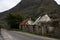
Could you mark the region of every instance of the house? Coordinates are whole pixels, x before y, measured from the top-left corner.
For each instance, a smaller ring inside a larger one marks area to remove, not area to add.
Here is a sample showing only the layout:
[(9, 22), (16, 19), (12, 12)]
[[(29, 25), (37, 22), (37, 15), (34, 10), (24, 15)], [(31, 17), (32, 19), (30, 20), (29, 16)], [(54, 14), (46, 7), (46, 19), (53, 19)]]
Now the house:
[(51, 21), (51, 19), (47, 14), (43, 16), (42, 16), (40, 20), (38, 21), (43, 22), (47, 22)]
[[(47, 32), (52, 30), (54, 28), (52, 27), (47, 23), (51, 21), (50, 17), (46, 14), (46, 15), (43, 16), (36, 19), (36, 21), (32, 24), (35, 25), (35, 32), (38, 34), (46, 34)], [(48, 31), (48, 29), (49, 29), (49, 30)]]
[(21, 30), (24, 30), (27, 22), (28, 22), (29, 18), (24, 19), (19, 25), (19, 29)]
[(19, 25), (21, 30), (28, 32), (32, 32), (33, 29), (32, 28), (33, 20), (32, 22), (31, 18), (28, 18), (24, 20), (19, 24), (21, 25)]
[(33, 25), (37, 25), (41, 17), (40, 17), (38, 18), (37, 18), (35, 22), (34, 21)]
[(31, 17), (26, 23), (26, 31), (29, 32), (33, 32), (33, 20), (32, 22)]
[(33, 24), (33, 32), (39, 34), (41, 34), (38, 32), (42, 32), (39, 30), (42, 30), (38, 27), (40, 27), (39, 22), (39, 21), (41, 17), (37, 18), (35, 22)]
[(54, 33), (55, 35), (60, 37), (59, 35), (60, 33), (59, 31), (60, 29), (58, 26), (60, 26), (60, 19), (51, 19), (47, 14), (43, 16), (38, 18), (37, 21), (36, 20), (33, 24), (35, 25), (35, 32), (39, 34), (43, 34), (41, 35), (48, 33)]
[(45, 34), (51, 31), (52, 31), (53, 26), (52, 28), (49, 23), (50, 21), (51, 23), (51, 19), (46, 13), (44, 16), (43, 15), (39, 21), (41, 23), (42, 29), (42, 34)]
[(30, 19), (32, 18), (27, 18), (21, 22), (19, 26), (20, 26), (20, 30), (27, 31), (25, 32), (30, 32), (38, 34), (42, 34), (43, 35), (49, 33), (54, 33), (52, 32), (56, 33), (55, 30), (56, 27), (55, 26), (56, 23), (54, 22), (58, 22), (54, 19), (52, 19), (46, 14), (43, 16), (39, 16), (41, 17), (37, 18), (35, 22)]

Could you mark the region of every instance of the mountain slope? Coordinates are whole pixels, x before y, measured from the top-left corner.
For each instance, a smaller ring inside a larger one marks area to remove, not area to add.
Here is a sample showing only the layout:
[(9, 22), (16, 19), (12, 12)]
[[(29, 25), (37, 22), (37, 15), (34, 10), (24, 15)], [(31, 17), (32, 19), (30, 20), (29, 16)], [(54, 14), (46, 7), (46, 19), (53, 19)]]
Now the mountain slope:
[(31, 17), (36, 18), (40, 16), (41, 14), (41, 16), (45, 14), (47, 14), (52, 18), (60, 18), (60, 6), (58, 5), (57, 4), (54, 0), (22, 0), (17, 6), (5, 12), (3, 12), (3, 14), (6, 13), (4, 14), (11, 13), (19, 13), (25, 16), (26, 17)]

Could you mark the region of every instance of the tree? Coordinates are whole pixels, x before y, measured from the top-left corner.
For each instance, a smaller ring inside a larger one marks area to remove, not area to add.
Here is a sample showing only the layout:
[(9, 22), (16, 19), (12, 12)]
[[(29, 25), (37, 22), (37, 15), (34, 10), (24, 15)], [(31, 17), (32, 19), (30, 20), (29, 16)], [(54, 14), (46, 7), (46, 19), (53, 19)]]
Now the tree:
[(9, 28), (8, 24), (4, 21), (0, 21), (0, 28)]
[(5, 18), (6, 22), (10, 25), (11, 28), (19, 28), (19, 24), (24, 18), (25, 17), (21, 15), (16, 13), (12, 13), (8, 14)]

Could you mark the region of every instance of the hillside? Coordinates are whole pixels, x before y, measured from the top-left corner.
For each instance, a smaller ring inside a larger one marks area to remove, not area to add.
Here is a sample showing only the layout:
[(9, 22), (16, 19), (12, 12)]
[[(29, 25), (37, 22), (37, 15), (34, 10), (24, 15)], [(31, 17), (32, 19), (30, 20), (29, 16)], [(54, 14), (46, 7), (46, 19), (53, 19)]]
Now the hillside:
[(41, 16), (45, 14), (47, 14), (52, 18), (60, 18), (60, 6), (53, 0), (22, 0), (18, 5), (11, 9), (2, 13), (2, 14), (0, 14), (2, 18), (2, 15), (4, 16), (5, 15), (9, 13), (19, 13), (25, 16), (26, 17), (31, 17), (36, 18), (40, 16), (41, 14)]

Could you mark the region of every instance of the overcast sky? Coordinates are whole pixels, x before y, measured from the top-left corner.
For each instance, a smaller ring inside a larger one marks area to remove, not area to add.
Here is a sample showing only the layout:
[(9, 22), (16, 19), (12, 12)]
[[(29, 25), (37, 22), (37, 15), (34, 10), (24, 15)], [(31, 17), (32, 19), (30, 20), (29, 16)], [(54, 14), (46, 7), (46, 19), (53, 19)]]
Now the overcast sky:
[(60, 4), (60, 0), (54, 0), (56, 1), (59, 6)]
[(10, 9), (18, 4), (21, 0), (0, 0), (0, 12), (2, 12), (6, 10)]
[[(20, 2), (22, 1), (20, 0), (0, 0), (0, 12), (2, 12), (10, 9), (15, 6)], [(54, 0), (59, 4), (60, 4), (60, 0)]]

